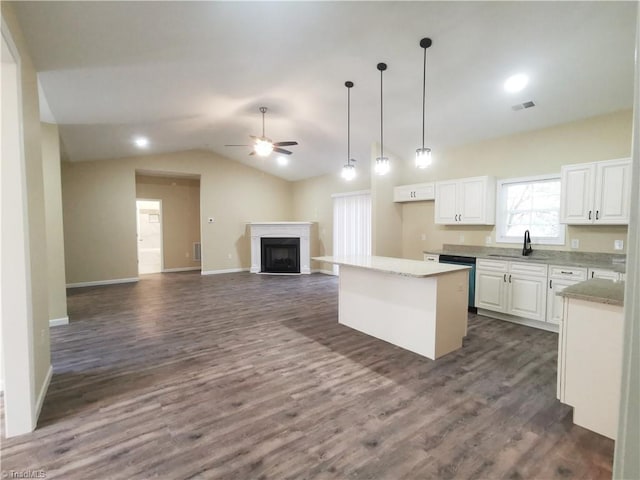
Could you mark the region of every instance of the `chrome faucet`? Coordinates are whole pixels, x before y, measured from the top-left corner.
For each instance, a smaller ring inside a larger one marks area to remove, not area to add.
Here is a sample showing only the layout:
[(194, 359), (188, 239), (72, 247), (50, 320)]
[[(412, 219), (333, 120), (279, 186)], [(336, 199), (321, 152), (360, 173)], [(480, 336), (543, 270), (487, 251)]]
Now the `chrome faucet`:
[(524, 239), (522, 255), (527, 256), (531, 254), (533, 250), (531, 246), (531, 243), (530, 234), (529, 230), (526, 230), (524, 234)]

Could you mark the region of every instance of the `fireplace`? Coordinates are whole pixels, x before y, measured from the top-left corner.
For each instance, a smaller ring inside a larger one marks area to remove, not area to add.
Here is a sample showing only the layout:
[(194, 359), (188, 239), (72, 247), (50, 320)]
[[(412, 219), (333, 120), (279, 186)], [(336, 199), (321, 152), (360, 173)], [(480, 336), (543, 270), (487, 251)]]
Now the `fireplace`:
[(300, 273), (300, 238), (275, 238), (263, 237), (261, 240), (261, 272), (270, 273)]
[(249, 226), (251, 241), (251, 265), (250, 272), (255, 273), (274, 273), (311, 274), (310, 263), (310, 236), (311, 222), (250, 222)]

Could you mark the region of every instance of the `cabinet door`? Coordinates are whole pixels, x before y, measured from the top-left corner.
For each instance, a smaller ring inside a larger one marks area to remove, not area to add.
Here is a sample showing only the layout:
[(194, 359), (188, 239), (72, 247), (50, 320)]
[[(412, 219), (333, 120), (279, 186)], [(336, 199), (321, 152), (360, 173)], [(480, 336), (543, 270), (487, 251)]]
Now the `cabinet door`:
[(560, 222), (568, 224), (589, 224), (593, 223), (595, 217), (593, 209), (594, 199), (595, 194), (594, 189), (595, 182), (596, 164), (592, 163), (575, 165), (569, 165), (561, 167), (561, 199)]
[(547, 310), (546, 321), (555, 324), (559, 324), (563, 319), (564, 310), (563, 297), (558, 296), (557, 293), (561, 292), (565, 288), (578, 282), (575, 281), (551, 279), (548, 281)]
[(595, 224), (629, 224), (629, 219), (631, 180), (631, 163), (629, 159), (600, 162), (597, 163), (596, 174), (595, 195), (594, 214), (593, 214)]
[(475, 307), (500, 312), (506, 312), (506, 279), (509, 274), (482, 270), (476, 270), (476, 280)]
[(508, 274), (508, 308), (507, 313), (521, 317), (541, 321), (545, 321), (547, 292), (546, 291), (546, 278), (537, 277), (533, 277), (517, 274)]
[(454, 180), (455, 181), (437, 182), (436, 185), (435, 212), (434, 220), (436, 224), (457, 224), (457, 217), (459, 213), (457, 209), (457, 200), (458, 182)]
[(492, 216), (488, 214), (487, 197), (487, 178), (478, 178), (460, 179), (458, 187), (458, 223), (465, 224), (482, 224), (493, 223), (493, 220), (487, 221), (487, 218)]
[(412, 191), (411, 186), (398, 186), (394, 188), (394, 202), (406, 202), (412, 200)]
[(427, 183), (421, 184), (414, 185), (414, 196), (413, 200), (418, 201), (430, 200), (434, 200), (435, 196), (435, 183)]

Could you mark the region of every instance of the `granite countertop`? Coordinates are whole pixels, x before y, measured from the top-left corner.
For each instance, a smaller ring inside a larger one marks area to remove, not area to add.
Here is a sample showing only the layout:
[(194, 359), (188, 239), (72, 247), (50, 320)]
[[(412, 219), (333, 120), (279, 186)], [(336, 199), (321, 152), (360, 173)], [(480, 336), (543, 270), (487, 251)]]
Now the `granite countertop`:
[(429, 254), (443, 254), (469, 256), (477, 258), (538, 263), (567, 266), (599, 268), (607, 269), (622, 273), (625, 272), (626, 255), (600, 253), (545, 250), (534, 250), (530, 256), (523, 256), (520, 248), (511, 248), (489, 247), (470, 245), (445, 244), (441, 250), (428, 250), (423, 252)]
[(327, 256), (313, 257), (312, 260), (329, 263), (367, 269), (388, 273), (420, 278), (443, 274), (451, 272), (471, 269), (467, 266), (453, 265), (428, 262), (398, 258), (374, 256), (345, 256), (341, 257)]
[(623, 306), (624, 302), (624, 296), (625, 282), (616, 282), (609, 280), (596, 278), (587, 280), (567, 287), (556, 294), (566, 298), (583, 300), (619, 306)]

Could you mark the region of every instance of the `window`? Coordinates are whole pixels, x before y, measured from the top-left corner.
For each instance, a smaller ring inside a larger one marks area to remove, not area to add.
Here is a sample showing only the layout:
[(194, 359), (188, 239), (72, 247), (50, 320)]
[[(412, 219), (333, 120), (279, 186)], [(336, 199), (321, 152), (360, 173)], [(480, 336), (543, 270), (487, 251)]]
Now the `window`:
[(508, 179), (498, 181), (497, 204), (496, 242), (507, 243), (523, 243), (524, 231), (529, 230), (533, 243), (557, 245), (565, 245), (565, 225), (559, 223), (561, 182), (558, 174), (546, 176)]
[[(333, 256), (362, 255), (371, 255), (371, 197), (369, 191), (362, 191), (343, 194), (333, 194)], [(338, 274), (338, 268), (334, 265), (334, 274)]]

